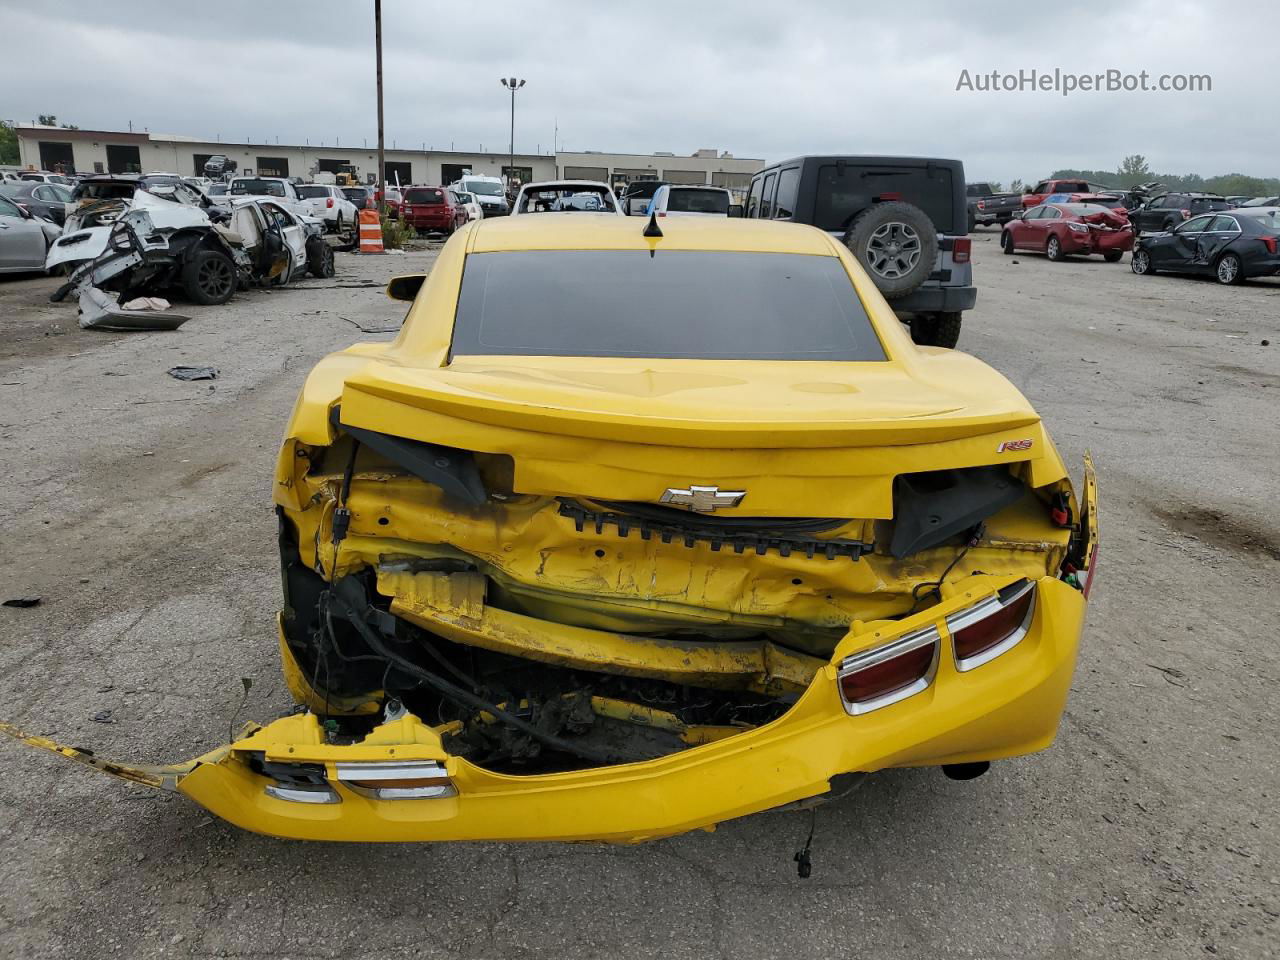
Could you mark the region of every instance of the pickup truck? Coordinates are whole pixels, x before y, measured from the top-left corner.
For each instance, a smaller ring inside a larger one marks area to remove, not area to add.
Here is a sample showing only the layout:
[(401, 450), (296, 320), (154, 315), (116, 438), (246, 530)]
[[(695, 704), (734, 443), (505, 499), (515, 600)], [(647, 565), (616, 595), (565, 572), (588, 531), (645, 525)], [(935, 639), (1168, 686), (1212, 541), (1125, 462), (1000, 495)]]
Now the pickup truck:
[(753, 175), (743, 215), (748, 219), (781, 220), (814, 226), (832, 235), (852, 252), (918, 344), (954, 348), (959, 337), (963, 313), (977, 303), (971, 264), (972, 240), (967, 234), (963, 163), (950, 159), (843, 155), (801, 156), (769, 166)]
[(987, 225), (995, 223), (1002, 225), (1008, 222), (1014, 215), (1022, 210), (1022, 195), (1017, 193), (996, 193), (988, 182), (976, 182), (966, 184), (968, 215), (968, 228), (971, 232), (977, 223)]
[(1076, 178), (1068, 179), (1049, 179), (1040, 181), (1035, 187), (1025, 192), (1022, 197), (1022, 206), (1026, 209), (1042, 204), (1049, 195), (1059, 193), (1092, 193), (1106, 188), (1099, 185), (1093, 185), (1084, 180)]

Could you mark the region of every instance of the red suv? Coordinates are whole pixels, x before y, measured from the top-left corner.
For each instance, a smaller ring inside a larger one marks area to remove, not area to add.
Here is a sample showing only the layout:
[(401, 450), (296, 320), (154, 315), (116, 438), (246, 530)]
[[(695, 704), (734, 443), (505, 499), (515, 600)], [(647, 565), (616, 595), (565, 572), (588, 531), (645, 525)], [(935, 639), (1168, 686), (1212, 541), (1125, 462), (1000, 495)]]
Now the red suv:
[(402, 220), (420, 232), (443, 232), (449, 235), (469, 220), (468, 214), (455, 194), (449, 189), (439, 186), (411, 186), (403, 188), (399, 214)]

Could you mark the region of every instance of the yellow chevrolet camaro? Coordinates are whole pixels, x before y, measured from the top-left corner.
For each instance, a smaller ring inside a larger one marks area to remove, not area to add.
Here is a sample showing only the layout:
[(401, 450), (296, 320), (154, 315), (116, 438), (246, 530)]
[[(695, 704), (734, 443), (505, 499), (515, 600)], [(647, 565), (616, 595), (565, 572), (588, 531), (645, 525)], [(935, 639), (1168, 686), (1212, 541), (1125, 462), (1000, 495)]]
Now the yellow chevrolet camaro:
[(7, 727), (9, 733), (120, 777), (182, 793), (235, 825), (278, 836), (338, 840), (639, 840), (670, 835), (825, 793), (838, 774), (934, 764), (958, 779), (980, 774), (991, 760), (1043, 750), (1055, 737), (1074, 668), (1098, 540), (1094, 482), (1088, 462), (1078, 496), (1038, 414), (1005, 378), (967, 354), (914, 345), (854, 257), (813, 227), (701, 216), (657, 221), (580, 215), (480, 221), (447, 242), (429, 277), (397, 277), (389, 293), (414, 302), (394, 343), (360, 344), (324, 359), (309, 376), (290, 420), (274, 479), (285, 595), (278, 628), (284, 674), (300, 709), (189, 762), (163, 768), (123, 766)]

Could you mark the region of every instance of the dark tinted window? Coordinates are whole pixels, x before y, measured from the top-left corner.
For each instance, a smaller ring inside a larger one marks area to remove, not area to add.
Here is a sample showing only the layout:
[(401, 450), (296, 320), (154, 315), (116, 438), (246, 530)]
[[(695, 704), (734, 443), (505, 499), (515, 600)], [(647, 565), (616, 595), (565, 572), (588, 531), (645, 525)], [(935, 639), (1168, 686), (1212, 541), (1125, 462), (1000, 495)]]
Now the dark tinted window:
[(453, 355), (488, 355), (868, 361), (885, 360), (885, 354), (844, 267), (838, 258), (787, 254), (659, 251), (655, 257), (641, 251), (523, 251), (472, 255), (467, 258), (457, 310), (452, 348)]
[(983, 197), (991, 195), (992, 191), (989, 184), (985, 183), (976, 183), (972, 184), (967, 184), (966, 191), (968, 197)]
[(799, 168), (792, 168), (782, 169), (779, 175), (773, 214), (774, 218), (790, 218), (794, 216), (799, 182)]
[(138, 186), (136, 181), (87, 181), (79, 184), (73, 191), (73, 196), (77, 199), (128, 199), (132, 198)]
[(442, 190), (435, 188), (413, 188), (405, 191), (403, 202), (407, 204), (444, 204), (444, 196)]
[(330, 196), (328, 187), (321, 185), (301, 185), (296, 187), (297, 192), (300, 197), (304, 199), (323, 198)]
[(1189, 203), (1192, 210), (1196, 212), (1212, 211), (1232, 209), (1234, 205), (1222, 198), (1191, 198)]
[(870, 207), (876, 198), (889, 194), (898, 194), (901, 200), (919, 207), (929, 216), (938, 231), (945, 234), (954, 233), (959, 225), (952, 223), (954, 189), (951, 168), (942, 166), (926, 167), (880, 167), (823, 165), (819, 168), (814, 211), (814, 224), (824, 230), (835, 231), (844, 230), (855, 215)]
[(348, 200), (352, 201), (359, 205), (363, 204), (368, 199), (368, 194), (364, 188), (356, 187), (342, 188), (342, 192)]
[(730, 198), (726, 191), (717, 189), (685, 189), (672, 187), (668, 198), (667, 210), (673, 212), (686, 212), (720, 214), (727, 215), (729, 206)]
[(265, 196), (286, 197), (286, 191), (283, 183), (279, 181), (260, 179), (238, 179), (232, 181), (230, 191), (231, 195), (242, 195)]

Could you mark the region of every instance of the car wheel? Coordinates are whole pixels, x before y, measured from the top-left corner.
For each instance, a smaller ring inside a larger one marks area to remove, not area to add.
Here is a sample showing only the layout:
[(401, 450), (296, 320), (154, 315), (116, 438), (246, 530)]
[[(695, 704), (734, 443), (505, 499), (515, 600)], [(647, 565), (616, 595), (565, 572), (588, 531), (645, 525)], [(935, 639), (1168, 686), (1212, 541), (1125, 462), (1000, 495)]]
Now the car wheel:
[(198, 250), (184, 264), (181, 276), (183, 290), (190, 301), (203, 305), (220, 305), (230, 300), (237, 287), (237, 277), (235, 265), (226, 255), (214, 250)]
[(846, 245), (867, 270), (870, 277), (882, 294), (889, 300), (907, 295), (922, 285), (933, 271), (938, 251), (937, 231), (929, 217), (917, 206), (905, 202), (891, 201), (875, 204), (858, 215), (849, 227), (844, 238)]
[(335, 273), (333, 248), (326, 241), (319, 237), (312, 237), (307, 243), (307, 269), (314, 278), (326, 278), (333, 277)]
[(1010, 231), (1006, 230), (1002, 232), (1001, 241), (1002, 248), (1005, 255), (1012, 255), (1016, 252), (1014, 240)]
[(975, 229), (977, 224), (977, 220), (971, 212), (968, 216), (967, 230), (972, 233)]
[(957, 345), (962, 321), (962, 314), (958, 312), (945, 312), (936, 314), (920, 315), (910, 318), (909, 327), (912, 339), (917, 345), (953, 348)]
[(334, 232), (337, 234), (342, 234), (344, 227), (344, 218), (342, 213), (340, 212), (337, 216), (334, 228)]
[(1227, 253), (1218, 260), (1215, 271), (1215, 276), (1219, 283), (1226, 285), (1238, 283), (1243, 277), (1240, 258), (1235, 253)]
[(1049, 236), (1046, 246), (1046, 254), (1049, 260), (1054, 261), (1061, 261), (1063, 257), (1060, 240), (1055, 236)]
[(1113, 263), (1120, 261), (1123, 255), (1123, 251), (1115, 250), (1107, 251), (1103, 254), (1104, 261)]
[(1156, 272), (1151, 264), (1149, 254), (1145, 249), (1138, 248), (1133, 251), (1131, 258), (1131, 269), (1133, 273), (1140, 275), (1152, 275)]

